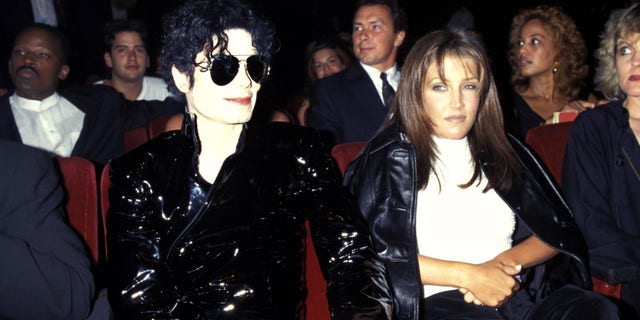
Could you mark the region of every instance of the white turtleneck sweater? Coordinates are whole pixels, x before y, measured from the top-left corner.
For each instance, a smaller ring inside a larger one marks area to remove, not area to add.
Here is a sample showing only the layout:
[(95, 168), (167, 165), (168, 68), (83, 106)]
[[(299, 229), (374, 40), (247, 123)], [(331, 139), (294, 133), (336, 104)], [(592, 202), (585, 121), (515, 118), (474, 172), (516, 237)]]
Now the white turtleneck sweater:
[[(475, 183), (465, 189), (458, 186), (468, 182), (473, 172), (473, 160), (471, 156), (467, 139), (453, 140), (434, 137), (438, 150), (438, 159), (434, 165), (434, 170), (437, 174), (437, 178), (432, 171), (426, 189), (418, 192), (416, 229), (419, 254), (430, 257), (444, 260), (465, 262), (475, 264), (485, 262), (511, 247), (511, 236), (515, 227), (515, 216), (511, 209), (492, 189), (485, 193), (481, 193), (487, 184), (487, 178), (483, 175), (481, 184)], [(427, 297), (436, 293), (457, 288), (441, 286), (424, 285), (424, 296)]]

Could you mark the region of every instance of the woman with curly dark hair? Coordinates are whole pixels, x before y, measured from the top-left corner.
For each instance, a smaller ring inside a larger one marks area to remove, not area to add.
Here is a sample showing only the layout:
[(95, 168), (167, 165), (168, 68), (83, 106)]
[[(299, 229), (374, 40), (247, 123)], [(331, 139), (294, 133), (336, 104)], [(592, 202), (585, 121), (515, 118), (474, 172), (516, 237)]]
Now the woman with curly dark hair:
[(541, 5), (536, 7), (522, 9), (512, 20), (509, 42), (508, 60), (511, 68), (512, 102), (515, 114), (516, 135), (524, 139), (529, 129), (539, 125), (557, 123), (561, 112), (576, 114), (599, 103), (598, 99), (586, 86), (590, 67), (586, 64), (587, 50), (584, 40), (573, 19), (559, 7)]

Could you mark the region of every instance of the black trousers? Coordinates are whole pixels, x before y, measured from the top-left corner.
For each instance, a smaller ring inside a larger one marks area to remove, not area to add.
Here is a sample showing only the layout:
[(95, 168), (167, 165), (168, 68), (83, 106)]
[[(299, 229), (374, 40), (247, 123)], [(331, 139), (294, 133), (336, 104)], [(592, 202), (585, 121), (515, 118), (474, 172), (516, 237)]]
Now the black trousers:
[(608, 299), (600, 294), (571, 285), (567, 285), (556, 291), (542, 301), (536, 304), (523, 304), (513, 303), (508, 306), (508, 312), (499, 308), (495, 308), (484, 306), (479, 306), (464, 301), (463, 295), (456, 290), (443, 292), (423, 299), (422, 314), (421, 320), (461, 320), (472, 319), (495, 320), (587, 320), (591, 319), (597, 320), (620, 319), (616, 305)]

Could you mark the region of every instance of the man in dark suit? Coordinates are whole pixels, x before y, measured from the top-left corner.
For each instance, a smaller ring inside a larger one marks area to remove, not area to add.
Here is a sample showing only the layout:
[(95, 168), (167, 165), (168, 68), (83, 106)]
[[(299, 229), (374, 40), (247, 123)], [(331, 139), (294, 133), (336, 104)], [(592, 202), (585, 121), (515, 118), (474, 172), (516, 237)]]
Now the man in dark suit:
[(128, 101), (119, 93), (109, 86), (93, 85), (70, 88), (58, 94), (57, 87), (60, 80), (64, 80), (71, 70), (66, 63), (69, 52), (64, 36), (58, 29), (44, 24), (35, 24), (24, 29), (17, 35), (9, 62), (9, 71), (16, 89), (15, 93), (0, 98), (0, 139), (15, 140), (50, 152), (59, 156), (81, 156), (101, 165), (106, 164), (109, 160), (124, 153), (124, 133), (131, 129), (148, 126), (158, 115), (180, 113), (184, 107), (173, 100), (157, 101)]
[(0, 319), (86, 319), (91, 307), (94, 291), (94, 281), (90, 267), (90, 261), (81, 239), (67, 223), (63, 202), (64, 192), (52, 158), (41, 151), (15, 142), (0, 140), (0, 217), (0, 250), (3, 256), (0, 261)]
[[(406, 16), (395, 0), (361, 0), (354, 16), (352, 38), (354, 53), (359, 62), (341, 72), (319, 80), (314, 87), (311, 97), (308, 122), (309, 126), (330, 131), (334, 135), (335, 143), (369, 140), (381, 125), (390, 106), (384, 103), (383, 86), (390, 85), (395, 92), (399, 79), (399, 68), (396, 61), (399, 48), (404, 42), (407, 26)], [(385, 73), (388, 84), (385, 84), (380, 76)]]

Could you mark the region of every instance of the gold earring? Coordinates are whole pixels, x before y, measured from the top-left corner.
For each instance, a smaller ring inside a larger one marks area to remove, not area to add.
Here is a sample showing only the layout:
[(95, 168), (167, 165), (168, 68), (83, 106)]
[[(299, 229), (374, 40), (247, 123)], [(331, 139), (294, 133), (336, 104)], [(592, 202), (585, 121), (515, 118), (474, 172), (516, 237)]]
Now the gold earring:
[(554, 66), (552, 70), (554, 72), (552, 73), (557, 73), (558, 69), (558, 62), (554, 62)]

